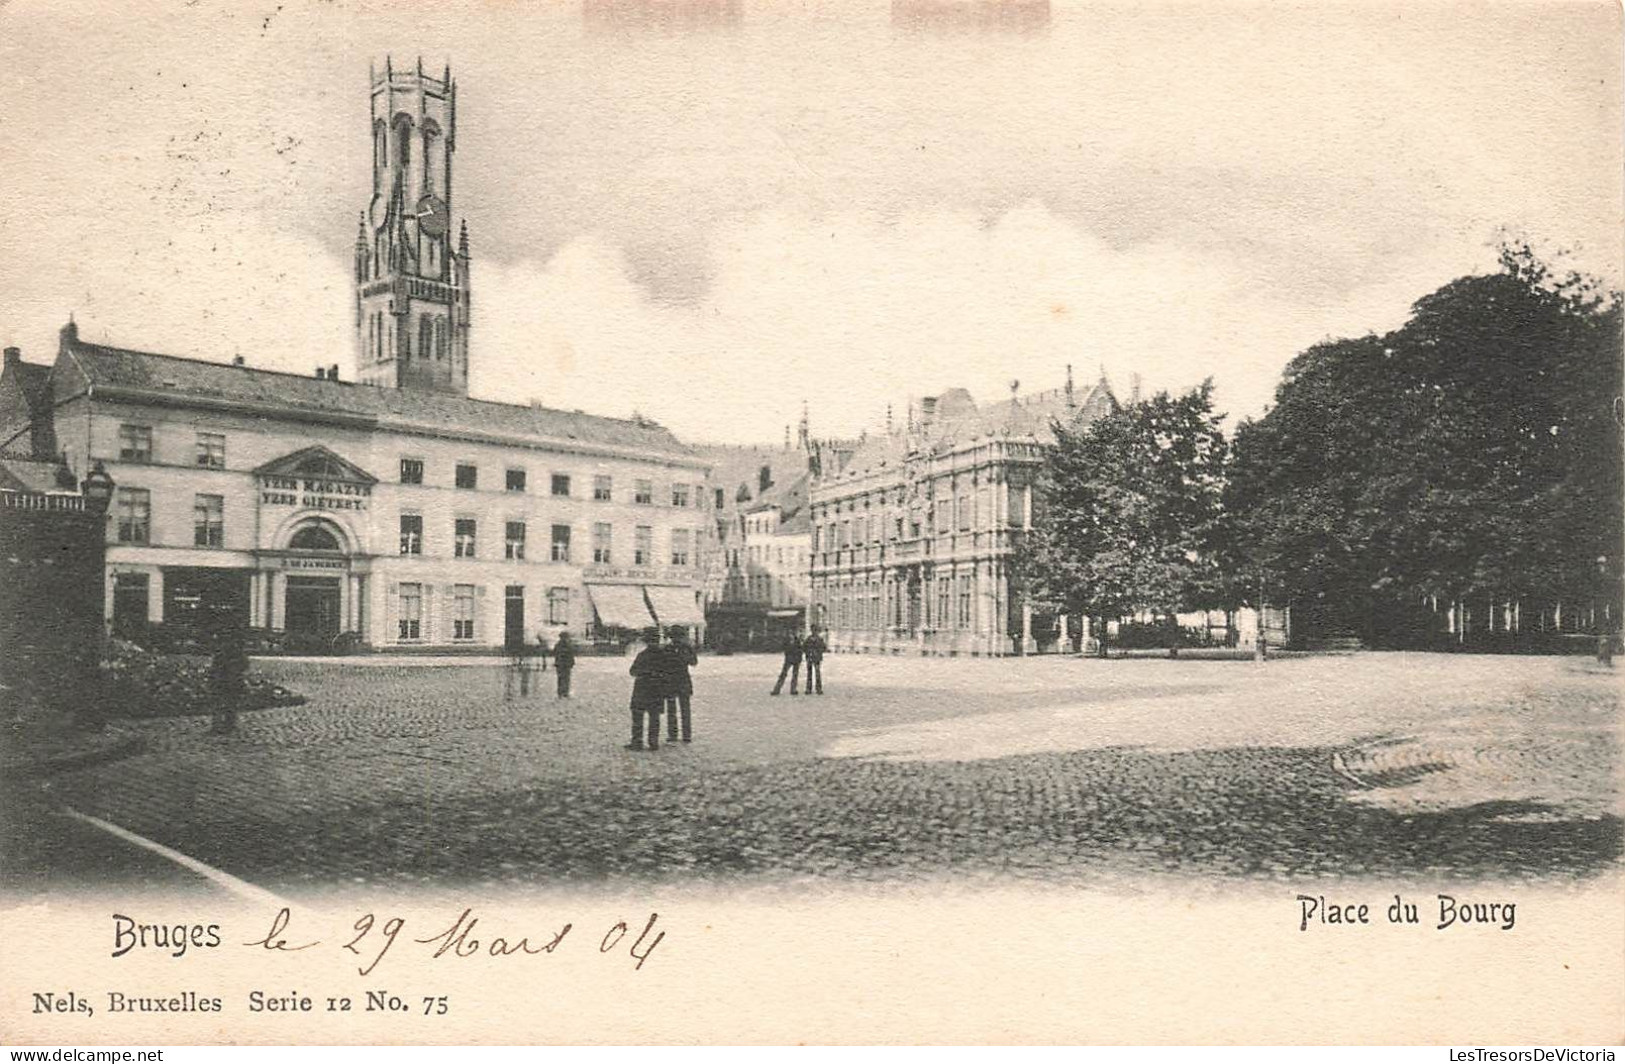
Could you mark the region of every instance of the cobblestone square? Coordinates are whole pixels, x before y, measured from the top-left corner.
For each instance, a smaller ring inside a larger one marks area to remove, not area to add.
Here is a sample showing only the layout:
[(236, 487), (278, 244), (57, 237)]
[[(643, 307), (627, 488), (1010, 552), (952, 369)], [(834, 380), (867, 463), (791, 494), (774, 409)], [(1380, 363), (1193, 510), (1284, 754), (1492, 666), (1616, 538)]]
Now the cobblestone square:
[[(1621, 855), (1617, 678), (1586, 659), (1368, 653), (1248, 662), (1049, 658), (1013, 660), (838, 656), (827, 661), (827, 695), (769, 696), (778, 663), (769, 657), (704, 657), (696, 671), (695, 742), (629, 752), (626, 660), (586, 659), (575, 675), (576, 699), (555, 701), (550, 672), (532, 698), (506, 700), (500, 663), (255, 660), (255, 672), (308, 695), (308, 705), (245, 714), (234, 737), (213, 737), (201, 717), (139, 723), (146, 750), (128, 759), (52, 777), (48, 799), (112, 822), (256, 884), (296, 895), (335, 887), (520, 886), (674, 879), (768, 886), (834, 879), (877, 883), (1024, 880), (1108, 883), (1167, 876), (1300, 881), (1312, 877), (1563, 880), (1616, 868)], [(45, 866), (118, 874), (103, 854), (74, 864), (71, 832), (7, 846), (11, 886), (37, 883)]]

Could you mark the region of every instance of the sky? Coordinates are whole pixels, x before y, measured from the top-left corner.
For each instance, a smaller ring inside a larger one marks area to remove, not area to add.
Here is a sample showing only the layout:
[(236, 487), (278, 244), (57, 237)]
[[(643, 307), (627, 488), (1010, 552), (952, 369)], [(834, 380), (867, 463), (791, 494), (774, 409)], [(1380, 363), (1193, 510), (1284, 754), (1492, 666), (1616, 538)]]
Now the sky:
[(113, 4), (11, 0), (0, 7), (0, 340), (46, 362), (70, 313), (90, 341), (299, 372), (335, 362), (354, 379), (352, 252), (357, 216), (369, 200), (368, 63), (451, 67), (459, 88), (453, 217), (468, 220), (473, 256), (472, 394), (621, 416), (640, 411), (693, 442), (778, 442), (806, 404), (815, 435), (855, 435), (913, 398), (963, 386), (984, 401), (1060, 386), (1070, 364), (1081, 385), (1105, 373), (1121, 396), (1138, 373), (1147, 388), (1185, 389), (1213, 377), (1218, 407), (1236, 418), (1262, 413), (1288, 360), (1315, 341), (1395, 328), (1414, 300), (1457, 276), (1493, 268), (1496, 233), (1508, 228), (1617, 287), (1625, 271), (1618, 4), (1077, 4), (1020, 0), (1016, 17), (997, 18), (997, 0), (809, 3), (738, 0), (588, 0), (547, 4), (156, 0), (129, 14)]

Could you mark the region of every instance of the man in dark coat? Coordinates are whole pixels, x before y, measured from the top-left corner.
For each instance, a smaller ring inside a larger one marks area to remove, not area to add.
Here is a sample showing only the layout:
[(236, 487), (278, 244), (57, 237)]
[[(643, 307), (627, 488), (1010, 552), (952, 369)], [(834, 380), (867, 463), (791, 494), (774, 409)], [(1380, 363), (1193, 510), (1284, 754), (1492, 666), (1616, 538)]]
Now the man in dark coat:
[(248, 663), (245, 632), (233, 620), (227, 620), (218, 627), (211, 664), (211, 684), (214, 707), (214, 713), (211, 731), (216, 734), (230, 734), (235, 732), (239, 705), (243, 695)]
[(556, 698), (565, 699), (571, 698), (571, 678), (576, 659), (575, 648), (567, 632), (561, 632), (553, 653), (557, 682)]
[(827, 649), (827, 645), (818, 628), (814, 626), (804, 643), (804, 653), (806, 664), (806, 689), (808, 693), (823, 694), (821, 662)]
[(798, 633), (790, 633), (785, 638), (782, 646), (783, 660), (780, 674), (771, 694), (777, 696), (781, 692), (786, 676), (790, 676), (790, 693), (793, 697), (798, 693), (797, 688), (799, 680), (800, 667), (803, 657), (803, 644)]
[(697, 665), (697, 656), (687, 637), (686, 629), (674, 625), (667, 632), (669, 641), (665, 648), (670, 671), (671, 687), (666, 703), (668, 741), (676, 741), (679, 737), (679, 716), (681, 727), (681, 741), (691, 743), (691, 706), (693, 683), (690, 669)]
[(628, 672), (635, 678), (630, 702), (632, 734), (628, 749), (641, 750), (645, 748), (645, 731), (647, 736), (647, 750), (657, 750), (659, 745), (660, 716), (670, 680), (669, 657), (660, 644), (660, 634), (657, 628), (645, 632), (645, 645), (634, 660)]

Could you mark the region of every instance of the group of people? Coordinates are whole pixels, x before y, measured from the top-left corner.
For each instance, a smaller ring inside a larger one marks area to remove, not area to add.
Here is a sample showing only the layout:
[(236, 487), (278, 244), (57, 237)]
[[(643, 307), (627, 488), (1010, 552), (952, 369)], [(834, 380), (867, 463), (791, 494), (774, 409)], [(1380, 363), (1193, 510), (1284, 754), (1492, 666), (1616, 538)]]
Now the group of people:
[[(577, 655), (575, 646), (567, 632), (561, 632), (555, 645), (549, 646), (545, 633), (538, 634), (534, 647), (520, 645), (508, 647), (510, 663), (505, 697), (512, 698), (516, 679), (520, 696), (528, 696), (532, 693), (533, 672), (546, 672), (551, 655), (556, 677), (556, 698), (571, 699), (571, 681)], [(540, 678), (534, 680), (535, 686), (540, 687)]]
[(637, 654), (629, 670), (634, 679), (631, 700), (631, 739), (628, 750), (654, 750), (659, 749), (661, 714), (665, 713), (667, 721), (666, 741), (692, 742), (692, 706), (693, 684), (690, 669), (697, 665), (697, 657), (684, 628), (673, 627), (667, 630), (664, 643), (659, 628), (651, 628), (644, 633), (644, 649)]
[(775, 696), (780, 695), (787, 675), (790, 680), (790, 696), (798, 695), (798, 682), (803, 661), (806, 665), (806, 693), (823, 695), (822, 661), (828, 646), (817, 627), (813, 627), (805, 639), (796, 633), (789, 634), (782, 645), (783, 661), (778, 679), (771, 692)]

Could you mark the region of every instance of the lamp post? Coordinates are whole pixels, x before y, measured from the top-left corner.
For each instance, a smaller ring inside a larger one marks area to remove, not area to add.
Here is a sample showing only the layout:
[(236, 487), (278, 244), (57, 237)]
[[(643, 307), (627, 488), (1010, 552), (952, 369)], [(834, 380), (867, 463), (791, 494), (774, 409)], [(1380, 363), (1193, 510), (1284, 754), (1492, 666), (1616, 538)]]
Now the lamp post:
[[(106, 539), (105, 520), (116, 485), (101, 461), (97, 461), (80, 486), (85, 501), (87, 517), (85, 535), (87, 539), (85, 553), (87, 592), (85, 633), (86, 637), (79, 668), (87, 688), (80, 700), (80, 722), (88, 730), (100, 730), (105, 724), (104, 692), (99, 682), (101, 662), (105, 656), (105, 628), (103, 621), (106, 611), (105, 543)], [(88, 583), (93, 580), (93, 592)]]

